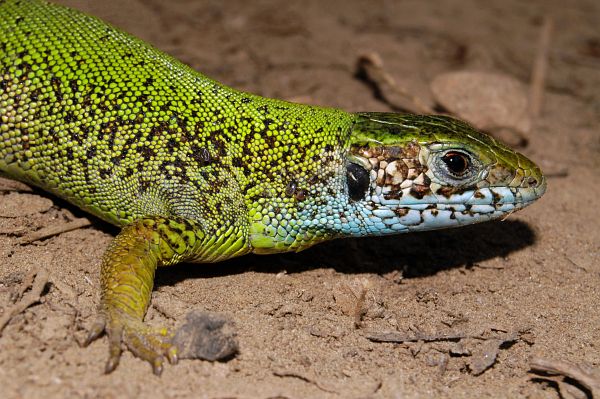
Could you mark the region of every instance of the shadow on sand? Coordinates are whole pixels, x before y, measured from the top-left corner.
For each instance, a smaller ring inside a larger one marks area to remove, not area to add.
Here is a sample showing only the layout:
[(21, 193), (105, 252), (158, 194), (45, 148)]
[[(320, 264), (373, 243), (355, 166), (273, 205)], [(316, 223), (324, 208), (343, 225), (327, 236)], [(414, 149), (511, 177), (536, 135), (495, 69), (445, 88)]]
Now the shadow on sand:
[(278, 273), (285, 270), (289, 274), (320, 268), (332, 268), (341, 273), (372, 273), (383, 274), (401, 269), (405, 278), (423, 277), (434, 274), (442, 270), (465, 266), (469, 267), (488, 259), (503, 257), (533, 244), (536, 239), (534, 231), (525, 223), (520, 221), (506, 221), (504, 222), (491, 222), (454, 229), (381, 237), (337, 240), (321, 244), (299, 253), (294, 253), (271, 255), (248, 255), (221, 263), (196, 265), (184, 264), (167, 268), (160, 268), (157, 274), (156, 286), (171, 285), (188, 278), (207, 278), (242, 273), (250, 270), (262, 273)]

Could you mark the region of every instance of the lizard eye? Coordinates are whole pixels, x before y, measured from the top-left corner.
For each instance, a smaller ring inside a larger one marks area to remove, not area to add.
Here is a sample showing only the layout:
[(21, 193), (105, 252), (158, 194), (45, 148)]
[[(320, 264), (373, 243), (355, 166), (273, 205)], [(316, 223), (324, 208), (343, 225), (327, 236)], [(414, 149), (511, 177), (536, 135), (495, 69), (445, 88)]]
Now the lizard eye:
[(470, 159), (466, 154), (459, 152), (454, 151), (450, 151), (442, 156), (442, 160), (446, 165), (449, 172), (458, 177), (463, 175), (468, 169), (470, 165)]
[(464, 150), (450, 149), (446, 151), (435, 153), (432, 158), (429, 165), (436, 177), (444, 184), (448, 184), (455, 187), (464, 186), (472, 183), (477, 177), (481, 168), (481, 162), (474, 155)]
[(370, 177), (369, 173), (366, 169), (361, 166), (354, 163), (350, 162), (347, 167), (346, 173), (348, 190), (349, 195), (352, 200), (356, 201), (360, 200), (364, 198), (368, 189), (370, 185)]

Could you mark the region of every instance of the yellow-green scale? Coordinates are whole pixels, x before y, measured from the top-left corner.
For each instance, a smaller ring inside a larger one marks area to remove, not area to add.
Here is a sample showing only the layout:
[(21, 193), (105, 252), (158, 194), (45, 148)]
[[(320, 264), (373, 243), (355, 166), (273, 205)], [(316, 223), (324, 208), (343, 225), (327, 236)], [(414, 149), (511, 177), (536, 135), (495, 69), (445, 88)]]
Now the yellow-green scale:
[[(47, 189), (113, 224), (124, 225), (146, 215), (177, 216), (198, 221), (206, 233), (217, 236), (228, 234), (244, 237), (247, 249), (249, 233), (256, 240), (256, 247), (269, 252), (277, 240), (277, 233), (288, 220), (295, 219), (298, 207), (305, 209), (321, 197), (342, 190), (342, 158), (353, 116), (338, 110), (304, 106), (238, 92), (209, 79), (148, 45), (97, 20), (72, 10), (42, 3), (10, 1), (3, 5), (0, 27), (1, 116), (0, 171)], [(306, 236), (301, 241), (305, 246), (312, 236)]]

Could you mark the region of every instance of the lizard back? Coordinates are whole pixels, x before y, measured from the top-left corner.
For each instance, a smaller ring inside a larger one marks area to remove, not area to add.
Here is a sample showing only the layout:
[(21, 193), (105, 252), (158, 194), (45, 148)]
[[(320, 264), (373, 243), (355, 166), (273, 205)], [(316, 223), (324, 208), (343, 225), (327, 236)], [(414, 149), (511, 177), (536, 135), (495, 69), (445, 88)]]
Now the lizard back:
[(241, 235), (248, 235), (249, 224), (279, 212), (293, 215), (301, 202), (322, 201), (321, 195), (335, 196), (344, 189), (341, 171), (353, 116), (338, 110), (306, 106), (268, 99), (236, 91), (207, 78), (171, 57), (97, 19), (73, 10), (39, 1), (5, 0), (0, 6), (0, 173), (41, 187), (114, 224), (123, 225), (146, 215), (181, 216), (201, 222), (206, 232), (217, 235), (232, 227)]

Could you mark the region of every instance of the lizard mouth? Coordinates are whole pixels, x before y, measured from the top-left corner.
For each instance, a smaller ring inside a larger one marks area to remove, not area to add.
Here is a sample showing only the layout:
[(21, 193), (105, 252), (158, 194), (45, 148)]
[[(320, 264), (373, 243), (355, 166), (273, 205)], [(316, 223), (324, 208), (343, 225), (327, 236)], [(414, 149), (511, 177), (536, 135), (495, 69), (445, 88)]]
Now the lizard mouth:
[(406, 196), (393, 200), (386, 200), (382, 197), (379, 204), (374, 204), (370, 217), (370, 222), (377, 227), (379, 233), (395, 233), (405, 231), (420, 231), (462, 226), (497, 219), (506, 218), (515, 212), (530, 205), (543, 195), (546, 189), (546, 180), (542, 178), (540, 182), (534, 186), (518, 187), (501, 186), (480, 188), (466, 191), (448, 196), (431, 194), (418, 198), (411, 196)]

